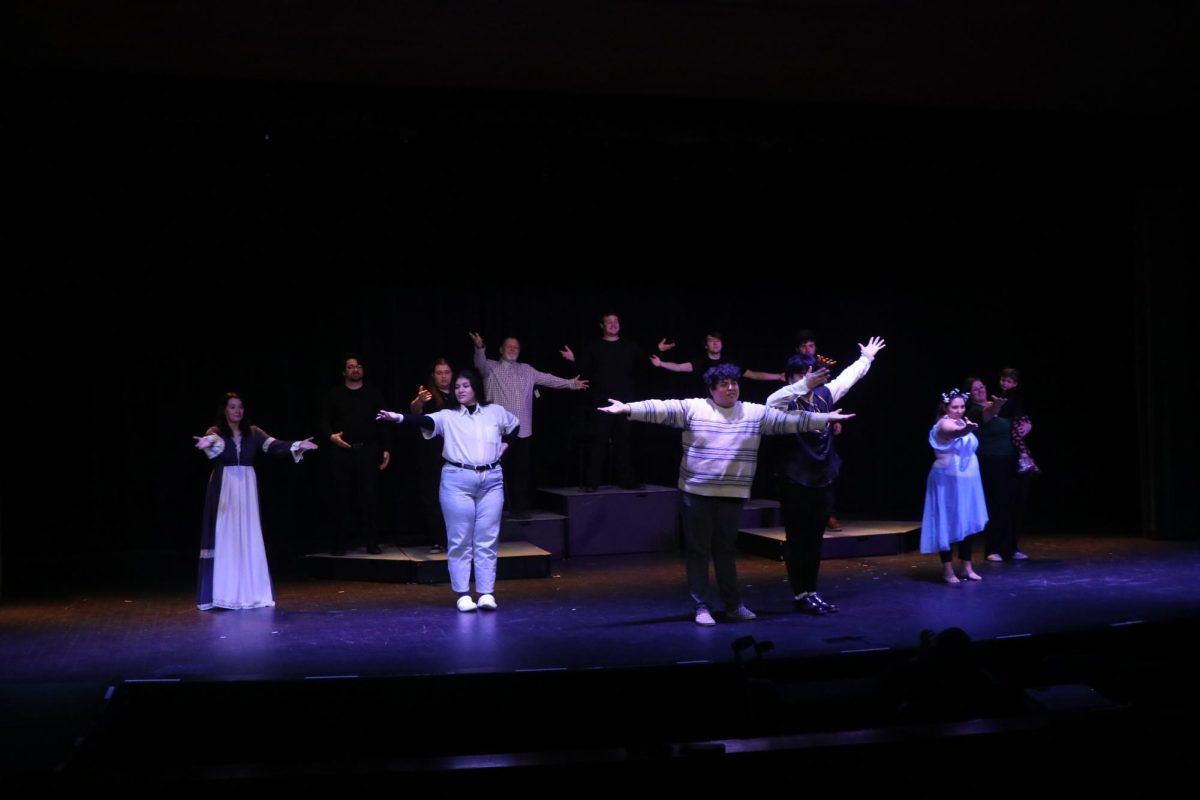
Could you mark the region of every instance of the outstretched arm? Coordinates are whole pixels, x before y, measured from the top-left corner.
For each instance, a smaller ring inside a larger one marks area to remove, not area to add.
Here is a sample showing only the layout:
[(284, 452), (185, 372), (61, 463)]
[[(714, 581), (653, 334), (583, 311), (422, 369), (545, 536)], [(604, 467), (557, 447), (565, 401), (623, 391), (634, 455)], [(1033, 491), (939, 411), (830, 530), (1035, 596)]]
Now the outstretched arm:
[(435, 422), (432, 416), (417, 414), (403, 414), (384, 410), (380, 410), (377, 415), (376, 419), (380, 421), (385, 421), (397, 424), (402, 424), (407, 423), (414, 424), (426, 431), (434, 432), (435, 426)]
[(755, 380), (781, 382), (785, 380), (785, 376), (781, 373), (775, 373), (751, 370), (747, 369), (743, 373), (742, 377)]
[(693, 365), (689, 362), (671, 362), (661, 360), (658, 355), (650, 355), (650, 361), (653, 366), (665, 369), (672, 372), (681, 373), (690, 373), (694, 371)]
[(629, 404), (610, 398), (608, 406), (602, 407), (598, 407), (598, 411), (611, 414), (628, 416), (631, 410)]

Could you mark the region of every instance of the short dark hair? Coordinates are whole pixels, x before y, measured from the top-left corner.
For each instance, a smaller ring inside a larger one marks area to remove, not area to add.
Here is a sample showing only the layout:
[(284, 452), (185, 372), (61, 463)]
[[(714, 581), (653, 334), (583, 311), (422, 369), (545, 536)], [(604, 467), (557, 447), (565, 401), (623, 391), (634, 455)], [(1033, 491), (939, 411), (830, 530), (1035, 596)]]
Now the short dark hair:
[(795, 334), (794, 341), (794, 345), (797, 347), (806, 342), (811, 341), (815, 342), (817, 337), (814, 331), (810, 329), (801, 329)]
[(797, 354), (790, 357), (787, 361), (784, 371), (785, 377), (790, 377), (794, 375), (807, 373), (810, 368), (816, 365), (816, 361), (815, 357)]
[(1015, 368), (1010, 367), (1001, 369), (999, 375), (1000, 378), (1009, 378), (1019, 384), (1021, 379), (1019, 370)]
[(711, 367), (704, 373), (703, 377), (707, 385), (710, 389), (716, 387), (721, 380), (732, 380), (736, 381), (740, 379), (742, 371), (738, 366), (726, 363)]

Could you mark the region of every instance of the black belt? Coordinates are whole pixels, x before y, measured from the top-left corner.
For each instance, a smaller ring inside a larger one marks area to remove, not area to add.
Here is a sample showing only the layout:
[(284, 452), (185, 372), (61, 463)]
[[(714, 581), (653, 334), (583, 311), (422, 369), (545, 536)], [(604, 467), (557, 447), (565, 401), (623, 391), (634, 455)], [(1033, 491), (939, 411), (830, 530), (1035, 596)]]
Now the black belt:
[(483, 465), (470, 465), (451, 461), (447, 459), (443, 459), (445, 463), (458, 468), (477, 471), (478, 472), (486, 471), (502, 466), (500, 461), (491, 464)]

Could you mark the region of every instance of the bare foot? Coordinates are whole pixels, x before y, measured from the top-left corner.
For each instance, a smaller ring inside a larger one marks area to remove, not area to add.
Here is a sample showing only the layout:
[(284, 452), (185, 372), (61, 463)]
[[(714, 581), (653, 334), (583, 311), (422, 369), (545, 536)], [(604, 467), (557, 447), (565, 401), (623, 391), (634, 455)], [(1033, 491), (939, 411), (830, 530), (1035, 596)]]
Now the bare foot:
[(944, 581), (949, 584), (957, 584), (961, 583), (960, 579), (952, 572), (948, 571), (949, 572), (944, 573), (943, 578)]
[(963, 578), (968, 580), (975, 581), (981, 581), (982, 577), (973, 571), (973, 569), (967, 569), (963, 574)]

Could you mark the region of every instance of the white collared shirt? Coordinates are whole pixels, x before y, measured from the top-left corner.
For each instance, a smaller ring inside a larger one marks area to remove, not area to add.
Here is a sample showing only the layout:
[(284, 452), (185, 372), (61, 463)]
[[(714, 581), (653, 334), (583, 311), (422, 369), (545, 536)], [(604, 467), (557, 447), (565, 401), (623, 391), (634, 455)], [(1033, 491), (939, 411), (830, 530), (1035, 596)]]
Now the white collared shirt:
[(510, 433), (520, 425), (518, 419), (502, 406), (493, 403), (486, 406), (475, 406), (473, 414), (467, 407), (439, 411), (427, 416), (434, 422), (434, 431), (422, 429), (422, 435), (427, 439), (440, 435), (444, 437), (443, 456), (448, 461), (479, 466), (498, 462), (502, 451), (501, 436)]

